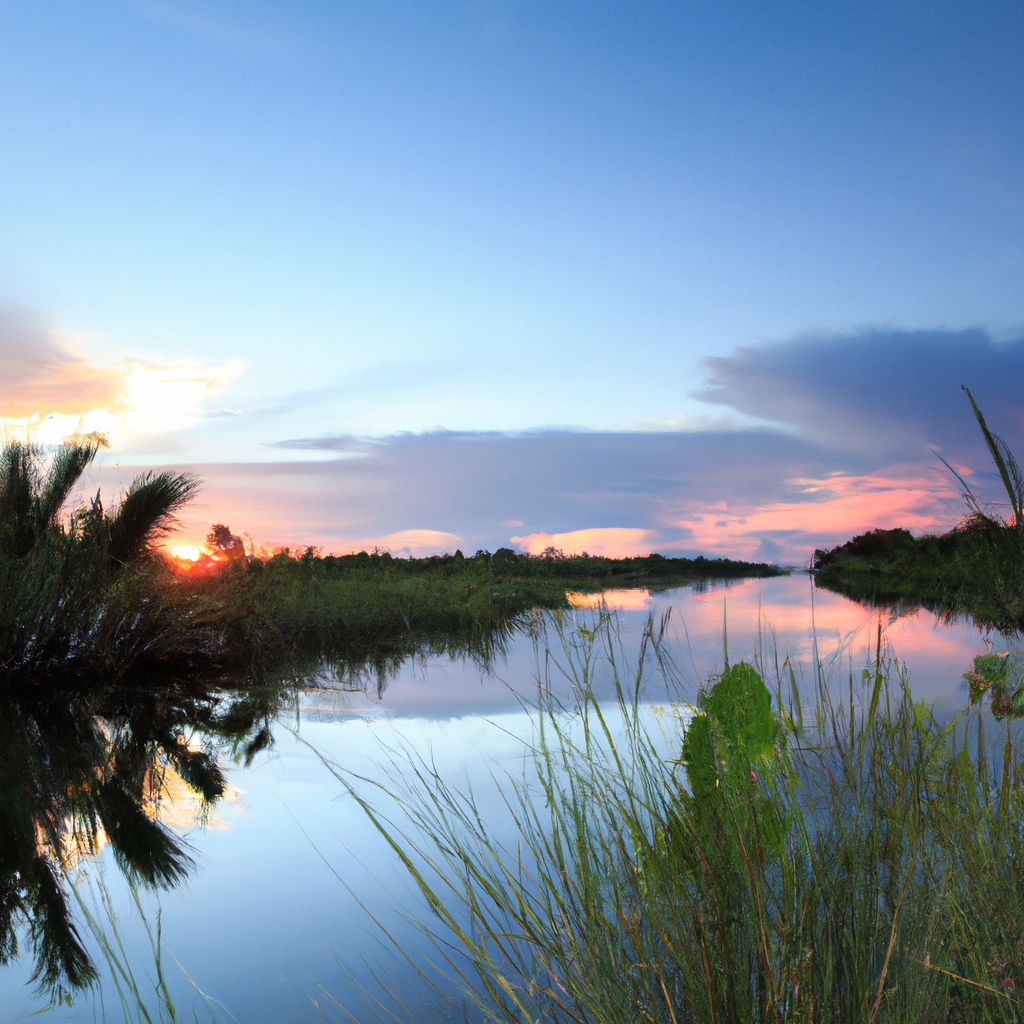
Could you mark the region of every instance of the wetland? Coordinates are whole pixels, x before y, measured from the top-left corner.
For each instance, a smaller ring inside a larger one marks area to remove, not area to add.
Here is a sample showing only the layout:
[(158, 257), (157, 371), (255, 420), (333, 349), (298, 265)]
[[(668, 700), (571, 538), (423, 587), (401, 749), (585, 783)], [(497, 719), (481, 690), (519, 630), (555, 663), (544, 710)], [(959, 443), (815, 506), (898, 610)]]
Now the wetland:
[[(1024, 976), (1022, 860), (1024, 660), (1011, 580), (1019, 578), (1019, 526), (976, 507), (953, 534), (933, 539), (880, 530), (817, 556), (812, 573), (726, 560), (482, 552), (400, 560), (380, 551), (326, 557), (311, 548), (256, 559), (223, 523), (212, 527), (203, 554), (175, 562), (159, 546), (198, 484), (188, 475), (146, 474), (108, 510), (99, 496), (67, 514), (63, 503), (102, 441), (92, 437), (49, 453), (12, 445), (3, 452), (0, 804), (0, 1021), (44, 1013), (54, 1021), (305, 1020), (798, 1021), (1017, 1020)], [(1020, 482), (1015, 462), (993, 437), (1010, 489)]]

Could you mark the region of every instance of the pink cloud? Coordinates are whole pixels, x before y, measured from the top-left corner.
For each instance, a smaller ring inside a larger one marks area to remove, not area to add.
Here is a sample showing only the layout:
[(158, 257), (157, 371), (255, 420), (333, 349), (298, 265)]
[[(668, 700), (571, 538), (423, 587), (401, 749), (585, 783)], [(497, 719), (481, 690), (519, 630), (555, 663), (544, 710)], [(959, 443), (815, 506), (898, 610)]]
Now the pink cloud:
[[(179, 543), (201, 543), (213, 521), (226, 523), (237, 533), (249, 533), (258, 547), (318, 545), (327, 553), (377, 548), (420, 555), (486, 547), (492, 550), (509, 542), (534, 555), (551, 546), (567, 552), (620, 557), (672, 551), (805, 564), (813, 548), (832, 546), (874, 527), (905, 526), (917, 532), (938, 532), (950, 528), (962, 514), (961, 502), (949, 475), (924, 463), (895, 466), (870, 474), (819, 473), (800, 479), (785, 475), (760, 487), (745, 486), (746, 478), (726, 477), (719, 488), (711, 482), (692, 491), (697, 497), (669, 494), (644, 499), (644, 505), (626, 508), (630, 525), (508, 535), (485, 524), (503, 519), (498, 509), (508, 498), (501, 494), (493, 500), (495, 515), (460, 478), (447, 480), (443, 488), (397, 486), (368, 459), (357, 464), (283, 463), (190, 466), (207, 482), (205, 490), (185, 514)], [(92, 490), (102, 481), (105, 495), (114, 494), (144, 467), (97, 467)], [(585, 515), (590, 503), (576, 501), (568, 507), (555, 506), (559, 519)], [(533, 492), (526, 478), (517, 500)], [(538, 503), (549, 500), (538, 482)], [(549, 512), (543, 507), (533, 520)]]
[(940, 531), (950, 526), (950, 505), (959, 495), (946, 476), (917, 467), (904, 467), (905, 477), (897, 468), (881, 474), (852, 475), (836, 474), (824, 478), (791, 481), (809, 500), (784, 501), (722, 510), (707, 507), (697, 508), (671, 521), (673, 526), (691, 531), (691, 537), (669, 547), (695, 549), (735, 557), (754, 557), (764, 537), (775, 538), (789, 557), (808, 555), (814, 548), (841, 543), (870, 529), (903, 527), (916, 532)]

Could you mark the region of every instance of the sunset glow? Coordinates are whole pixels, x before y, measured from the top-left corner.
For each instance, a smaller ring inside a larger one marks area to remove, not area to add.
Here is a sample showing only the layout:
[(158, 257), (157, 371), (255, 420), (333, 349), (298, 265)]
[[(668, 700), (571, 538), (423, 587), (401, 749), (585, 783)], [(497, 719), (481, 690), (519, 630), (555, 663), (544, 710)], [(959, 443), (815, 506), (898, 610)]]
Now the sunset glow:
[(203, 546), (184, 543), (175, 543), (166, 546), (164, 550), (170, 559), (170, 563), (177, 572), (192, 575), (202, 575), (216, 568), (223, 566), (224, 562), (217, 554), (209, 551)]
[(19, 379), (0, 387), (0, 426), (8, 433), (30, 436), (40, 444), (56, 444), (69, 435), (95, 431), (107, 435), (115, 445), (141, 435), (163, 434), (191, 427), (203, 417), (202, 403), (226, 389), (246, 366), (241, 360), (231, 360), (219, 367), (197, 360), (152, 363), (128, 358), (112, 366), (95, 365), (74, 354), (56, 339), (49, 357), (23, 363)]
[(591, 555), (613, 558), (621, 558), (648, 554), (653, 550), (657, 542), (655, 533), (650, 530), (619, 527), (582, 529), (564, 533), (535, 533), (509, 538), (512, 542), (518, 545), (527, 553), (537, 555), (550, 546), (563, 551), (568, 555), (586, 552)]
[(809, 555), (816, 547), (828, 547), (875, 528), (905, 527), (916, 533), (941, 532), (950, 527), (950, 505), (959, 498), (955, 489), (940, 473), (922, 473), (920, 467), (913, 467), (904, 478), (896, 473), (854, 476), (839, 474), (825, 478), (793, 481), (804, 494), (820, 495), (823, 500), (774, 502), (760, 506), (698, 509), (675, 520), (674, 525), (691, 531), (691, 539), (672, 545), (678, 548), (697, 549), (725, 557), (756, 558), (762, 537), (773, 537), (789, 558)]
[(646, 589), (613, 589), (597, 593), (568, 592), (566, 596), (570, 606), (581, 609), (602, 608), (609, 610), (619, 610), (642, 611), (647, 607), (650, 601), (650, 591)]

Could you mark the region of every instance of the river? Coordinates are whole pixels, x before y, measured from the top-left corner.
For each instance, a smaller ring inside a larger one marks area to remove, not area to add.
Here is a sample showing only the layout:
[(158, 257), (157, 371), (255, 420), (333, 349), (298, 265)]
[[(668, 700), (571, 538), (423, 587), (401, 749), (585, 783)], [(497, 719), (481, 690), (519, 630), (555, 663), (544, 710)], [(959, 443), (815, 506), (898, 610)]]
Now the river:
[[(313, 1001), (318, 1000), (330, 1019), (344, 1019), (332, 999), (364, 1021), (378, 1020), (366, 991), (377, 991), (374, 972), (386, 971), (385, 987), (407, 998), (413, 1018), (428, 1020), (430, 995), (382, 936), (381, 923), (406, 952), (422, 948), (422, 936), (409, 918), (423, 914), (422, 902), (391, 850), (324, 760), (367, 780), (357, 785), (387, 811), (390, 801), (372, 785), (387, 776), (389, 760), (425, 755), (444, 777), (473, 790), (484, 815), (503, 820), (494, 776), (522, 771), (539, 676), (545, 663), (543, 642), (523, 631), (490, 664), (430, 655), (405, 661), (385, 680), (337, 680), (329, 671), (273, 703), (268, 743), (246, 760), (222, 737), (206, 741), (227, 776), (223, 795), (199, 821), (197, 798), (169, 772), (152, 813), (187, 842), (194, 864), (182, 886), (141, 891), (140, 902), (151, 930), (159, 920), (163, 945), (162, 968), (182, 1019), (210, 1019), (207, 998), (217, 1020), (258, 1024), (289, 1024), (323, 1019)], [(772, 667), (786, 658), (809, 680), (815, 655), (838, 684), (874, 661), (880, 625), (884, 642), (907, 665), (913, 692), (955, 710), (967, 697), (962, 675), (1000, 637), (988, 637), (974, 625), (941, 623), (925, 610), (894, 617), (819, 590), (806, 574), (699, 588), (685, 587), (656, 593), (640, 590), (609, 591), (604, 597), (627, 662), (635, 656), (649, 622), (662, 623), (677, 681), (670, 687), (651, 672), (646, 697), (654, 706), (682, 696), (693, 700), (701, 681), (723, 665), (725, 642), (732, 661), (756, 656)], [(98, 854), (84, 857), (73, 869), (83, 900), (95, 902), (98, 881), (108, 892), (121, 938), (140, 991), (149, 999), (157, 976), (146, 929), (110, 848), (100, 840)], [(0, 1023), (27, 1017), (46, 1003), (29, 982), (31, 955), (23, 935), (24, 959), (0, 970)], [(53, 1021), (124, 1020), (116, 988), (108, 977), (98, 991), (45, 1014)], [(565, 619), (564, 631), (591, 627), (600, 612), (581, 596)], [(557, 633), (549, 629), (555, 691), (565, 690)], [(599, 670), (595, 684), (610, 700), (614, 693), (606, 667)], [(86, 946), (102, 966), (95, 942), (72, 907)], [(202, 726), (189, 733), (187, 721), (181, 732), (199, 749)]]

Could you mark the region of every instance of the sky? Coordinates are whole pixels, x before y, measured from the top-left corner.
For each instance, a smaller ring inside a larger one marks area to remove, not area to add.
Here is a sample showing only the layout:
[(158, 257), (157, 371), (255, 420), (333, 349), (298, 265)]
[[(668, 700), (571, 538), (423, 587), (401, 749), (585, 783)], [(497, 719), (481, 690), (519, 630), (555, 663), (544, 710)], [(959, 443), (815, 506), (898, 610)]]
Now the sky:
[(333, 3), (300, 0), (10, 0), (0, 7), (0, 411), (7, 432), (51, 444), (79, 430), (104, 430), (112, 441), (87, 484), (113, 495), (137, 473), (156, 466), (194, 469), (207, 486), (183, 520), (182, 540), (200, 540), (211, 522), (224, 522), (262, 547), (314, 544), (338, 552), (376, 546), (409, 555), (462, 548), (711, 554), (805, 564), (812, 551), (876, 526), (942, 531), (964, 515), (958, 486), (930, 448), (956, 464), (985, 501), (1000, 496), (961, 384), (971, 386), (996, 431), (1024, 452), (1024, 75), (1024, 10), (1019, 3), (774, 3), (530, 0)]

